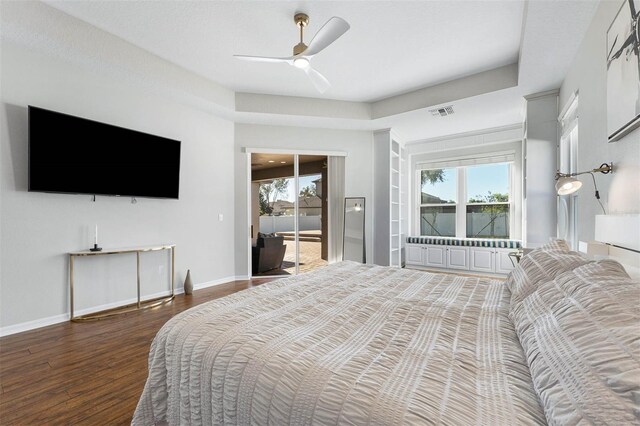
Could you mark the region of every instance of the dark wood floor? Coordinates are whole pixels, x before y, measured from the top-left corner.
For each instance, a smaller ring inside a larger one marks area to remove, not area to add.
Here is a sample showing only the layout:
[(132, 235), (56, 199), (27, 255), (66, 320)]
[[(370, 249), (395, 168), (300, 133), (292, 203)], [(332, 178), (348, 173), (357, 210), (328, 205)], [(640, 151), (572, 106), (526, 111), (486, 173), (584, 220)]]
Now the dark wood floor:
[(0, 338), (0, 425), (38, 425), (69, 424), (106, 425), (129, 424), (147, 377), (147, 356), (152, 339), (163, 324), (174, 315), (193, 306), (269, 281), (269, 280), (238, 281), (194, 292), (191, 296), (178, 295), (172, 303), (144, 311), (133, 312), (95, 322), (65, 323)]

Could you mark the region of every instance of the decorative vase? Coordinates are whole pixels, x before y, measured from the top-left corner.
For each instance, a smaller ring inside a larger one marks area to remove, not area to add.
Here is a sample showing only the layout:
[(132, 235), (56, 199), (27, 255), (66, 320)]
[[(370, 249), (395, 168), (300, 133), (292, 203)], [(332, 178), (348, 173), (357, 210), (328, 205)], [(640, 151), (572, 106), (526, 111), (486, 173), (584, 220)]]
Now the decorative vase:
[(184, 293), (187, 295), (191, 295), (193, 292), (193, 285), (190, 273), (190, 270), (188, 270), (186, 276), (184, 284)]

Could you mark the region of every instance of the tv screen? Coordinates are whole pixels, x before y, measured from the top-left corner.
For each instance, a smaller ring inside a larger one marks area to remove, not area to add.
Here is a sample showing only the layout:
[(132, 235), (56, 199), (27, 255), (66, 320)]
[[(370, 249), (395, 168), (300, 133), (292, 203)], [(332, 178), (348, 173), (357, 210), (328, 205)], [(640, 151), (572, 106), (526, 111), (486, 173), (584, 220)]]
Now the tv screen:
[(165, 138), (40, 108), (29, 106), (29, 191), (141, 197), (168, 198), (179, 199), (180, 141)]

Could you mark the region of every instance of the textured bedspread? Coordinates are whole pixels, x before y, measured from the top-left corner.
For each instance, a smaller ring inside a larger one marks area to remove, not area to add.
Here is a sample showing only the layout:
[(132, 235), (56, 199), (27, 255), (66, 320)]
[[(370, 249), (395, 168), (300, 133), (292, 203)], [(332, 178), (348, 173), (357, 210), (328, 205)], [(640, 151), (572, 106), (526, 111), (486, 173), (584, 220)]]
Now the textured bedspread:
[(149, 357), (149, 376), (134, 416), (133, 424), (247, 424), (268, 425), (343, 424), (366, 425), (428, 424), (485, 425), (544, 424), (545, 420), (533, 387), (525, 358), (508, 315), (509, 292), (501, 282), (342, 262), (326, 267), (319, 271), (273, 282), (195, 307), (172, 318), (156, 335)]

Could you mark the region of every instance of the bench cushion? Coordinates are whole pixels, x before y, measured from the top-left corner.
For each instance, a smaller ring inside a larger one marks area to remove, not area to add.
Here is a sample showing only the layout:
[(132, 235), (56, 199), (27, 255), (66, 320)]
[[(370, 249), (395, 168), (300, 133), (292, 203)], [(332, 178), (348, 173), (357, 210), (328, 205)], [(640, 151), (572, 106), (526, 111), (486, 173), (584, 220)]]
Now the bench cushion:
[(417, 244), (450, 245), (455, 246), (481, 247), (494, 248), (508, 248), (517, 249), (521, 247), (521, 242), (518, 240), (492, 239), (473, 239), (453, 238), (435, 237), (415, 236), (413, 237), (407, 237), (406, 243)]

